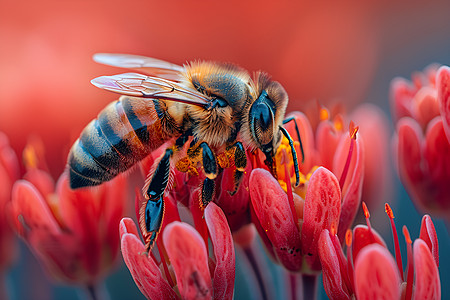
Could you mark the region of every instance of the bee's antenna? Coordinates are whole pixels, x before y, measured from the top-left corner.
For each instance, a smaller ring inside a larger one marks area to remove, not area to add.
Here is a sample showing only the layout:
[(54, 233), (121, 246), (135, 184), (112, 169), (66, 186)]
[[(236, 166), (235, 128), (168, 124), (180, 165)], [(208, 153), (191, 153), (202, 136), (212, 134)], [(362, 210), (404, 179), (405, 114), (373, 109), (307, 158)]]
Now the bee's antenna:
[(291, 121), (294, 121), (295, 127), (295, 128), (297, 135), (300, 146), (301, 153), (302, 157), (302, 163), (304, 163), (305, 156), (304, 155), (304, 151), (301, 138), (300, 135), (299, 129), (295, 118), (293, 117), (292, 117), (285, 119), (283, 122), (283, 124), (285, 124)]
[(298, 186), (299, 184), (300, 177), (299, 172), (299, 167), (297, 158), (297, 154), (295, 149), (293, 141), (287, 130), (284, 127), (280, 126), (280, 130), (287, 139), (288, 139), (292, 154), (294, 163), (294, 167), (296, 178), (296, 182), (295, 186)]

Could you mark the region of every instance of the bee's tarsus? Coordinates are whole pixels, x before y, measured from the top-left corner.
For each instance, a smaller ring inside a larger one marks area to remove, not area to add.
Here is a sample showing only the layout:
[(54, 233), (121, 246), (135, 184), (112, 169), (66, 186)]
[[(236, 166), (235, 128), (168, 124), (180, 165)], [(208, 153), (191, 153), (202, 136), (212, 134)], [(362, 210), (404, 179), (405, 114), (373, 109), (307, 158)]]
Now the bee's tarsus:
[(295, 128), (298, 140), (300, 145), (300, 149), (302, 157), (302, 163), (304, 163), (305, 156), (304, 154), (304, 150), (301, 137), (300, 134), (297, 122), (295, 118), (294, 117), (290, 117), (284, 120), (283, 121), (283, 125), (291, 121), (294, 121)]
[(295, 149), (293, 141), (287, 130), (283, 127), (281, 126), (279, 127), (284, 136), (288, 139), (292, 154), (294, 163), (294, 167), (296, 179), (296, 183), (295, 186), (298, 186), (300, 181), (299, 168), (296, 150)]

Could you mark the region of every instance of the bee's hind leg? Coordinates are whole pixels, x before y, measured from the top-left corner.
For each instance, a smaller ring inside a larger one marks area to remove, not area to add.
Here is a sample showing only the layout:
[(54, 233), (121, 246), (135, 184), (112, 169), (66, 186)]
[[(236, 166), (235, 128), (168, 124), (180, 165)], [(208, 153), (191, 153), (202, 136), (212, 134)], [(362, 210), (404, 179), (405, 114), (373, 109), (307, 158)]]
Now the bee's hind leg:
[(145, 229), (147, 234), (144, 238), (147, 243), (147, 251), (149, 251), (153, 246), (160, 231), (164, 214), (164, 201), (163, 196), (168, 183), (170, 172), (170, 160), (174, 150), (168, 148), (158, 164), (145, 192), (148, 199), (145, 209), (144, 216)]
[(236, 169), (234, 173), (234, 187), (233, 191), (228, 191), (228, 193), (232, 196), (237, 192), (241, 183), (247, 163), (247, 158), (246, 154), (245, 149), (241, 142), (237, 142), (232, 145), (226, 148), (228, 152), (234, 148), (234, 162)]

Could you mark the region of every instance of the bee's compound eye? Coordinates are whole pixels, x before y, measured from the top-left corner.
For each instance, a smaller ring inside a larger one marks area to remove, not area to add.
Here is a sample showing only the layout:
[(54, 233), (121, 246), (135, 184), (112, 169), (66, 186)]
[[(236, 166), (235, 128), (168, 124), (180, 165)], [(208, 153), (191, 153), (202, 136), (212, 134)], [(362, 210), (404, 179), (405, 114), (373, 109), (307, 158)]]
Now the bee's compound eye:
[(265, 131), (269, 129), (271, 126), (273, 122), (273, 116), (271, 111), (269, 107), (264, 103), (258, 103), (258, 104), (254, 106), (254, 113), (253, 118), (254, 118), (256, 122), (254, 123), (259, 124), (261, 130)]
[(260, 102), (254, 104), (250, 110), (250, 114), (251, 128), (253, 136), (260, 145), (264, 145), (271, 142), (273, 137), (273, 113), (270, 107), (266, 103)]

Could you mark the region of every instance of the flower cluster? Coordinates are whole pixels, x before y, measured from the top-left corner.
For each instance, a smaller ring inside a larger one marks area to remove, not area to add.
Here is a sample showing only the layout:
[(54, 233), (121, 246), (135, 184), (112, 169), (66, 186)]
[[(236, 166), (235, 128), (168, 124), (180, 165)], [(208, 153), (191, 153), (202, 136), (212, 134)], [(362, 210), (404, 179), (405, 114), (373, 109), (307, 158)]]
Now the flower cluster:
[(319, 254), (323, 269), (323, 280), (326, 293), (330, 299), (413, 299), (441, 299), (441, 289), (438, 268), (439, 264), (437, 235), (431, 218), (427, 215), (423, 217), (421, 226), (420, 237), (414, 241), (413, 246), (407, 227), (403, 226), (403, 232), (407, 246), (407, 269), (404, 274), (403, 269), (396, 229), (393, 219), (393, 212), (387, 203), (386, 210), (391, 222), (395, 245), (395, 259), (390, 253), (381, 237), (370, 225), (368, 208), (364, 205), (363, 206), (368, 226), (358, 225), (352, 231), (348, 230), (346, 237), (347, 255), (345, 256), (335, 233), (326, 229), (322, 231), (319, 241)]
[(450, 80), (450, 67), (433, 65), (423, 72), (414, 74), (412, 83), (400, 77), (395, 79), (391, 82), (391, 101), (393, 118), (396, 125), (396, 133), (394, 137), (395, 156), (400, 179), (417, 207), (420, 211), (448, 219), (450, 215), (450, 194), (448, 190), (448, 183), (450, 179), (450, 130), (450, 96), (449, 92)]
[[(358, 128), (351, 124), (349, 131), (344, 131), (341, 116), (332, 121), (325, 117), (317, 127), (315, 139), (312, 128), (304, 113), (294, 113), (292, 117), (296, 120), (285, 126), (294, 138), (294, 145), (297, 149), (297, 153), (303, 153), (300, 164), (299, 185), (295, 187), (296, 179), (293, 159), (289, 159), (291, 152), (288, 142), (284, 140), (279, 148), (276, 158), (278, 182), (268, 171), (261, 169), (253, 169), (250, 179), (250, 195), (252, 206), (252, 219), (266, 247), (273, 258), (281, 263), (287, 270), (317, 273), (321, 269), (318, 257), (318, 239), (323, 229), (329, 229), (333, 226), (343, 233), (352, 223), (359, 206), (362, 187), (364, 154), (360, 139), (356, 137)], [(297, 140), (296, 125), (302, 141)]]

